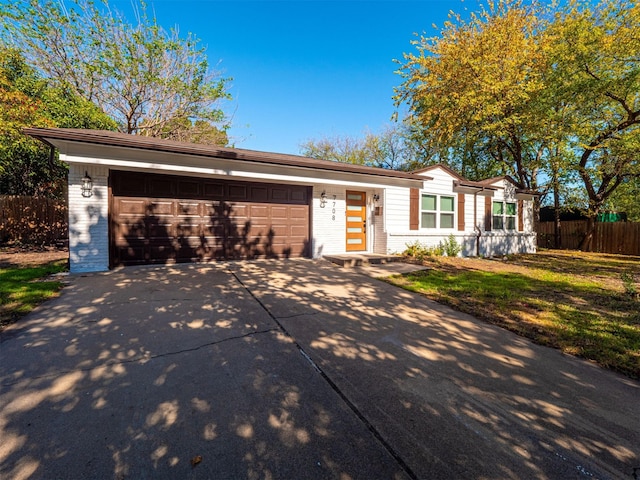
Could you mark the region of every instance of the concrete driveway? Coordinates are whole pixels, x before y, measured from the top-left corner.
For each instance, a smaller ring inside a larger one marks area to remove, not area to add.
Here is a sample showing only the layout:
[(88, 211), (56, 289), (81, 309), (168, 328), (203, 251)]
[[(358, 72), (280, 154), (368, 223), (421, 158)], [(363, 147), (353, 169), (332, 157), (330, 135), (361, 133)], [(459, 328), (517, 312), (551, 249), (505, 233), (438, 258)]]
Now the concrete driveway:
[(521, 338), (359, 273), (321, 262), (293, 260), (129, 268), (107, 273), (73, 277), (63, 294), (0, 334), (0, 478), (74, 478), (349, 479), (423, 479), (584, 478), (633, 479), (634, 467), (640, 467), (640, 384)]

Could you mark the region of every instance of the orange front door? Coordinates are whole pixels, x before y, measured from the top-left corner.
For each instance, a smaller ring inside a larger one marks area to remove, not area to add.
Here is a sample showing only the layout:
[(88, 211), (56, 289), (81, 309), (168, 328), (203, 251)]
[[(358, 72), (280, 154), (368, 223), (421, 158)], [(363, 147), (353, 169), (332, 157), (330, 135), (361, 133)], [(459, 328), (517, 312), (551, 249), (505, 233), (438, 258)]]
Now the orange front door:
[(366, 192), (348, 191), (346, 193), (346, 251), (366, 251)]

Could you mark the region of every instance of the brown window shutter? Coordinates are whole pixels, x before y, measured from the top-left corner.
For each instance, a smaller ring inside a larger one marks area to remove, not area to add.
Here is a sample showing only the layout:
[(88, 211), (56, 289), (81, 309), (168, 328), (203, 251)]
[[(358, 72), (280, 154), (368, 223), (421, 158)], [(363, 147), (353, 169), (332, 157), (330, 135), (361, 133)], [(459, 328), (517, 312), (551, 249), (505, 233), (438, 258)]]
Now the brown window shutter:
[(485, 197), (485, 231), (491, 231), (492, 229), (492, 197), (486, 196)]
[(523, 231), (524, 229), (524, 225), (523, 208), (524, 204), (523, 200), (518, 200), (517, 206), (518, 212), (517, 211), (518, 217), (518, 231)]
[(419, 195), (420, 197), (419, 189), (413, 188), (410, 191), (410, 230), (419, 230)]
[(465, 193), (458, 193), (458, 231), (465, 231)]

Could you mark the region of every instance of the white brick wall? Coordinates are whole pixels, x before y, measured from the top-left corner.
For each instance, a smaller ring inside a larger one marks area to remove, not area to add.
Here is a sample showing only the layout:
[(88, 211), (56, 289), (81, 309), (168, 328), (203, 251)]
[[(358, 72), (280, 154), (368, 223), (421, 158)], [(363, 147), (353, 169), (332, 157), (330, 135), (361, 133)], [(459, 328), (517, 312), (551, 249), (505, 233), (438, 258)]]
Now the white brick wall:
[[(108, 210), (108, 168), (103, 166), (84, 164), (70, 164), (68, 183), (69, 187), (69, 245), (70, 269), (72, 273), (104, 271), (109, 267)], [(92, 179), (93, 188), (91, 197), (83, 197), (81, 189), (82, 181), (86, 171)]]

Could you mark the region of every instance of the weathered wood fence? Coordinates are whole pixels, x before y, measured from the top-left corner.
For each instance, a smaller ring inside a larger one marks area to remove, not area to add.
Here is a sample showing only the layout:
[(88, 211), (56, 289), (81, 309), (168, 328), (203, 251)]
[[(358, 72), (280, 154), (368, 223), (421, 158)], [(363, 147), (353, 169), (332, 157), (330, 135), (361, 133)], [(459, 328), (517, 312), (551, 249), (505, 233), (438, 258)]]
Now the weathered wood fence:
[[(596, 229), (591, 248), (593, 252), (629, 255), (640, 255), (640, 223), (631, 222), (596, 223)], [(561, 243), (558, 248), (578, 250), (581, 241), (586, 234), (587, 220), (561, 221)], [(555, 248), (554, 241), (555, 233), (554, 222), (540, 222), (537, 227), (538, 246), (545, 248)]]
[(68, 232), (67, 207), (66, 202), (47, 198), (23, 196), (0, 196), (0, 244), (19, 242), (25, 244), (48, 245), (67, 240)]

